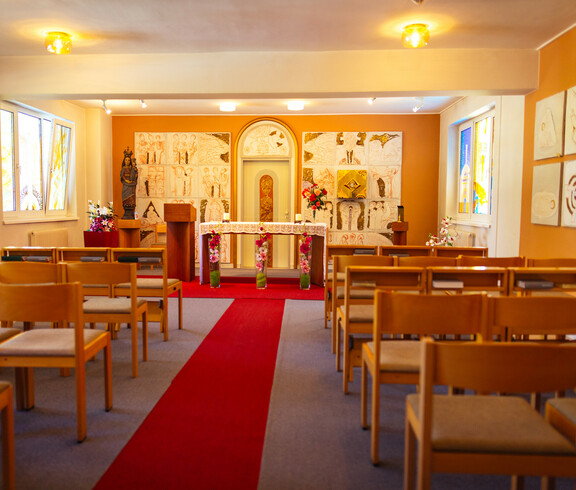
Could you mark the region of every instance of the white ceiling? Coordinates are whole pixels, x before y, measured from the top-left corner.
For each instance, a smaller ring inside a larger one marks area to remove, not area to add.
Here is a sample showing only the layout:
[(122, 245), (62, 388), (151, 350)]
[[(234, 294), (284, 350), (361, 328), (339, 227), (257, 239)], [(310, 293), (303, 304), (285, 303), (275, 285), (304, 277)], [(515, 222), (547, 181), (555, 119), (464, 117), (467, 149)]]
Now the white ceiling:
[[(426, 50), (459, 49), (537, 49), (576, 24), (576, 0), (425, 0), (420, 6), (409, 0), (293, 0), (286, 2), (263, 0), (165, 0), (161, 2), (149, 0), (17, 0), (0, 0), (0, 57), (48, 56), (43, 45), (44, 33), (51, 30), (62, 30), (73, 34), (73, 56), (78, 55), (256, 52), (327, 52), (383, 50), (401, 50), (400, 31), (402, 26), (415, 21), (430, 24), (431, 38)], [(321, 94), (306, 101), (305, 114), (350, 114), (412, 113), (417, 93), (405, 97), (382, 97), (369, 106), (366, 98), (323, 98)], [(180, 93), (177, 99), (158, 97), (146, 100), (148, 108), (143, 110), (137, 100), (110, 100), (106, 102), (115, 114), (220, 114), (218, 107), (220, 100), (183, 98)], [(233, 100), (239, 104), (236, 114), (286, 114), (286, 99), (255, 99), (236, 94)], [(425, 97), (421, 113), (437, 113), (455, 101), (456, 97)], [(101, 106), (100, 96), (107, 97), (104, 89), (101, 94), (91, 94), (93, 98), (75, 101), (86, 107)]]

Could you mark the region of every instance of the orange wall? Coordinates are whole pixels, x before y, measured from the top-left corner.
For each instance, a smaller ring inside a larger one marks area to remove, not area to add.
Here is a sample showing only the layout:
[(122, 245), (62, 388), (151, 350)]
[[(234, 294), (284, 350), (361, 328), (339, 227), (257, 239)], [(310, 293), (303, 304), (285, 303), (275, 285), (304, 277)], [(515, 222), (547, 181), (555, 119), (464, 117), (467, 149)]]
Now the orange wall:
[[(439, 130), (440, 119), (439, 115), (363, 115), (361, 116), (290, 116), (272, 117), (288, 126), (296, 136), (300, 153), (302, 133), (316, 131), (403, 131), (402, 186), (402, 203), (405, 209), (405, 220), (409, 222), (408, 244), (424, 244), (430, 231), (437, 231)], [(262, 118), (254, 116), (115, 116), (112, 121), (113, 133), (113, 176), (119, 176), (124, 150), (127, 146), (134, 149), (134, 132), (230, 132), (232, 136), (232, 153), (240, 131), (249, 123)], [(114, 178), (114, 202), (121, 203), (121, 186), (119, 178)], [(231, 154), (231, 162), (235, 162), (235, 153)]]
[(576, 228), (559, 227), (531, 224), (531, 200), (533, 169), (534, 165), (572, 160), (576, 159), (576, 155), (570, 155), (566, 157), (534, 161), (534, 127), (536, 102), (555, 94), (566, 90), (576, 85), (576, 27), (541, 50), (540, 59), (539, 89), (526, 96), (524, 132), (524, 157), (522, 191), (522, 210), (521, 223), (520, 254), (529, 257), (576, 257)]

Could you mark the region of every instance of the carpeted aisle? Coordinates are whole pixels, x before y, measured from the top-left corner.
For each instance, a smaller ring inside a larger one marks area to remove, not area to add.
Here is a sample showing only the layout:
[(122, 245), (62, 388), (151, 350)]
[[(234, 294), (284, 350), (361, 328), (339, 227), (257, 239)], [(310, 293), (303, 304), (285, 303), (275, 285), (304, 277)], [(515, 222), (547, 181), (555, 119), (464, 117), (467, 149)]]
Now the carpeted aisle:
[(123, 488), (252, 489), (257, 488), (271, 390), (284, 308), (284, 300), (268, 300), (264, 309), (261, 301), (253, 299), (237, 299), (230, 306), (194, 354), (173, 381), (169, 388), (95, 487), (99, 489)]

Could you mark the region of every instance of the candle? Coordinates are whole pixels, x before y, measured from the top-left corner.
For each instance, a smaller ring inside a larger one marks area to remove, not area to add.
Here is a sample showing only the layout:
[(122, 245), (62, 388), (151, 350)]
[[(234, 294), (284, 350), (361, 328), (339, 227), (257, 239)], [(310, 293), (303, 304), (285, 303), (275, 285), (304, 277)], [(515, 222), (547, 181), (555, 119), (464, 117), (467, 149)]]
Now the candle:
[(295, 214), (295, 222), (300, 222), (301, 220), (301, 214)]
[(223, 216), (223, 221), (230, 221), (230, 213), (224, 213)]

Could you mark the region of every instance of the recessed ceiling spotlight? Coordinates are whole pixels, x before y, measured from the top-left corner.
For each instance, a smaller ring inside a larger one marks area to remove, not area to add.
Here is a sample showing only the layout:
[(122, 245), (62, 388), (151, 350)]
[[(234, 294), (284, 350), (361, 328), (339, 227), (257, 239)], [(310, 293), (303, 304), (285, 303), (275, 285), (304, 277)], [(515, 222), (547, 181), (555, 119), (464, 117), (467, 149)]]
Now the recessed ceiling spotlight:
[(102, 102), (102, 106), (103, 110), (107, 113), (105, 114), (111, 114), (111, 110), (107, 107), (106, 103), (107, 102), (103, 100)]
[(287, 106), (288, 110), (295, 111), (299, 111), (304, 109), (304, 105), (305, 105), (303, 101), (299, 101), (295, 100), (296, 101), (288, 101)]
[(412, 109), (414, 113), (415, 112), (418, 112), (423, 106), (423, 99), (422, 97), (419, 97), (415, 98), (415, 104)]
[(139, 101), (141, 105), (142, 109), (143, 109), (147, 108), (147, 104), (143, 99), (139, 99)]
[(406, 25), (403, 29), (402, 34), (402, 42), (404, 47), (409, 48), (419, 48), (424, 47), (428, 45), (430, 34), (429, 27), (427, 24), (417, 23), (415, 24)]
[(46, 33), (45, 39), (45, 45), (48, 52), (55, 54), (70, 54), (72, 45), (71, 35), (65, 32), (53, 31)]
[(371, 105), (375, 103), (376, 99), (376, 97), (373, 97), (369, 99), (368, 102)]
[(236, 104), (232, 102), (224, 102), (220, 103), (220, 111), (225, 112), (234, 112), (236, 109)]

